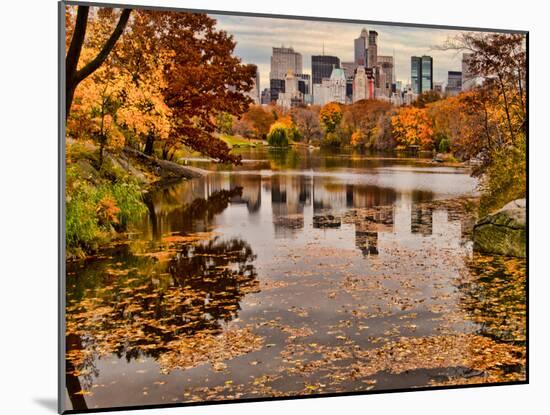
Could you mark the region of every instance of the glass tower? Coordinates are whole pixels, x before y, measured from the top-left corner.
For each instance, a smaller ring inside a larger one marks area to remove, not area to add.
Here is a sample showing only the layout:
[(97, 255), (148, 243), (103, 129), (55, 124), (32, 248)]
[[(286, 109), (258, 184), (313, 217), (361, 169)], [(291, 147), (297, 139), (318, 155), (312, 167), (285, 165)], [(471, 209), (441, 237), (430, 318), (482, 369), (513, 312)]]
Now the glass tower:
[(422, 78), (421, 83), (421, 92), (427, 91), (433, 89), (433, 59), (431, 56), (427, 56), (423, 55), (421, 59), (422, 65), (422, 70), (421, 74)]
[(421, 65), (421, 57), (412, 56), (411, 59), (411, 82), (412, 90), (414, 94), (421, 94), (421, 89), (420, 78), (422, 70)]
[(413, 93), (418, 94), (433, 89), (433, 60), (431, 56), (425, 55), (421, 57), (413, 56), (411, 58), (411, 82)]

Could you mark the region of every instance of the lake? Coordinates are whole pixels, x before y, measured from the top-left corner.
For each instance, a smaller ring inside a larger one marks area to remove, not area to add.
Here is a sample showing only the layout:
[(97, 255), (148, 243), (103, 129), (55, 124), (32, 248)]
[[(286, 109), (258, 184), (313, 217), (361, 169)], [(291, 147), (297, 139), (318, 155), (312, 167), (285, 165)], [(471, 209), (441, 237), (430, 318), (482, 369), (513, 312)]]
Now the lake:
[(476, 218), (477, 182), (464, 167), (448, 167), (423, 159), (365, 156), (357, 154), (328, 155), (316, 150), (271, 150), (242, 148), (243, 165), (231, 168), (195, 158), (185, 162), (210, 171), (203, 178), (161, 184), (145, 198), (149, 213), (138, 221), (124, 242), (117, 243), (85, 260), (67, 262), (67, 406), (76, 409), (302, 395), (450, 385), (511, 382), (525, 380), (525, 261), (472, 253), (471, 231)]

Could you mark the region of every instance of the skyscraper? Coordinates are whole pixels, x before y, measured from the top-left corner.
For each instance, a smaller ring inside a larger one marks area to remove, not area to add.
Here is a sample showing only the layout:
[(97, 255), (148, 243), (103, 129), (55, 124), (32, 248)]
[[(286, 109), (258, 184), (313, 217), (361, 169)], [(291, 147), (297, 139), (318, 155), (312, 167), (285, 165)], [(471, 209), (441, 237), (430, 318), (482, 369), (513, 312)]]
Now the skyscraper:
[(270, 79), (283, 79), (290, 69), (294, 73), (302, 73), (302, 55), (294, 50), (292, 47), (288, 48), (282, 47), (273, 47), (273, 50), (271, 58), (271, 64)]
[(377, 50), (377, 39), (378, 33), (371, 29), (368, 33), (368, 38), (367, 59), (366, 66), (373, 67), (377, 66), (378, 61)]
[(377, 63), (381, 70), (381, 71), (385, 76), (385, 85), (380, 84), (379, 87), (382, 91), (390, 95), (392, 89), (392, 85), (394, 82), (394, 61), (393, 56), (377, 56)]
[(259, 104), (261, 103), (260, 92), (260, 74), (258, 69), (256, 66), (256, 72), (254, 77), (253, 78), (253, 85), (252, 89), (248, 92), (245, 94), (247, 95), (253, 100), (255, 104)]
[(447, 94), (452, 95), (456, 95), (461, 92), (462, 88), (462, 72), (458, 71), (448, 71), (448, 79), (446, 89)]
[(421, 94), (421, 85), (420, 80), (422, 71), (421, 58), (416, 56), (411, 56), (411, 80), (412, 92), (415, 94)]
[(359, 65), (355, 62), (343, 62), (345, 61), (341, 62), (341, 67), (344, 71), (347, 78), (353, 77), (356, 70), (359, 66), (363, 66), (364, 65)]
[(367, 57), (368, 39), (369, 35), (367, 29), (363, 28), (358, 38), (354, 40), (354, 60), (357, 65), (361, 65), (366, 66), (367, 64)]
[(266, 104), (266, 105), (271, 103), (271, 99), (270, 90), (269, 88), (266, 88), (262, 91), (261, 96), (261, 104)]
[(312, 66), (312, 84), (320, 84), (323, 78), (329, 78), (332, 72), (333, 68), (340, 68), (340, 62), (339, 58), (335, 56), (321, 55), (313, 55), (311, 60)]
[(303, 102), (303, 94), (299, 91), (298, 77), (291, 71), (293, 70), (289, 70), (285, 76), (285, 92), (279, 92), (276, 104), (286, 109), (289, 109), (294, 106), (302, 102)]
[(363, 66), (358, 66), (356, 70), (353, 82), (353, 95), (352, 102), (356, 102), (360, 100), (370, 99), (374, 98), (374, 76), (371, 68), (366, 68)]
[(422, 66), (421, 79), (421, 93), (433, 89), (433, 57), (425, 55), (421, 57)]
[(412, 90), (414, 94), (419, 94), (426, 91), (433, 89), (433, 60), (431, 56), (424, 55), (420, 57), (415, 56), (411, 57), (411, 76)]
[(294, 74), (298, 74), (302, 73), (302, 54), (295, 52), (293, 48), (277, 47), (273, 47), (271, 59), (270, 84), (271, 94), (271, 99), (276, 101), (280, 92), (285, 92), (284, 86), (285, 84), (285, 76), (290, 71)]
[(296, 74), (296, 78), (298, 79), (298, 88), (301, 93), (305, 95), (311, 94), (311, 76), (308, 74)]
[(270, 79), (270, 97), (272, 101), (276, 101), (278, 98), (280, 93), (284, 93), (285, 91), (285, 80), (283, 79)]
[(343, 69), (335, 68), (332, 72), (330, 78), (324, 78), (321, 84), (314, 84), (314, 90), (313, 97), (315, 105), (324, 105), (330, 102), (337, 102), (342, 104), (346, 104), (346, 91), (347, 81)]

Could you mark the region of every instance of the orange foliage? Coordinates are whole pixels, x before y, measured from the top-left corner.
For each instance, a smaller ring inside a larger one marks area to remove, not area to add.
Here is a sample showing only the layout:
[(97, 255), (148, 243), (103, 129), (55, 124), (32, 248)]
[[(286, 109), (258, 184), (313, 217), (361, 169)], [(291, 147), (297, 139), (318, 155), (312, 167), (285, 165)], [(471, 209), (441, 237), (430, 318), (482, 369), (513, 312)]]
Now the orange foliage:
[(432, 149), (433, 145), (433, 133), (432, 122), (426, 109), (413, 107), (403, 107), (391, 120), (393, 133), (399, 146), (406, 148), (412, 146), (418, 146), (423, 149)]
[(319, 117), (321, 122), (325, 128), (326, 133), (334, 132), (340, 123), (342, 119), (343, 114), (342, 110), (341, 105), (335, 102), (330, 102), (325, 105), (321, 108)]
[(117, 205), (115, 200), (110, 196), (104, 196), (99, 202), (96, 211), (97, 216), (100, 222), (104, 224), (119, 224), (118, 214), (120, 213), (120, 209)]

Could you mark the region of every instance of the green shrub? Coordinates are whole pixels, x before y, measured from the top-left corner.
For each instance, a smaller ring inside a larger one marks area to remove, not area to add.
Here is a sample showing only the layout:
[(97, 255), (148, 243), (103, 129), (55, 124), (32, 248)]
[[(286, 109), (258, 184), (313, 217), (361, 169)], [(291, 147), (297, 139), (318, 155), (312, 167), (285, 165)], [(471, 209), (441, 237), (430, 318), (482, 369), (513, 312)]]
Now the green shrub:
[(502, 207), (507, 203), (513, 200), (526, 197), (526, 143), (525, 138), (521, 138), (518, 146), (510, 146), (495, 152), (492, 156), (491, 162), (487, 167), (481, 179), (481, 184), (482, 196), (480, 202), (480, 213), (484, 215)]
[(274, 123), (270, 129), (270, 131), (267, 136), (268, 144), (275, 147), (284, 147), (288, 146), (289, 142), (289, 131), (288, 127), (283, 124), (279, 123)]
[(83, 253), (93, 251), (112, 234), (116, 231), (123, 231), (127, 229), (129, 224), (143, 214), (146, 210), (139, 187), (135, 183), (119, 182), (102, 184), (96, 187), (85, 182), (80, 182), (76, 179), (71, 171), (67, 178), (66, 215), (66, 242), (69, 253)]
[(342, 143), (342, 141), (339, 134), (335, 132), (328, 132), (325, 136), (322, 142), (323, 147), (324, 146), (333, 147), (339, 147)]
[(103, 239), (104, 234), (99, 225), (96, 215), (95, 189), (88, 185), (83, 185), (66, 197), (66, 244), (68, 250), (80, 249), (85, 251), (96, 249), (99, 240)]
[(439, 142), (439, 144), (438, 148), (440, 153), (447, 153), (450, 149), (450, 141), (447, 137), (443, 137)]

